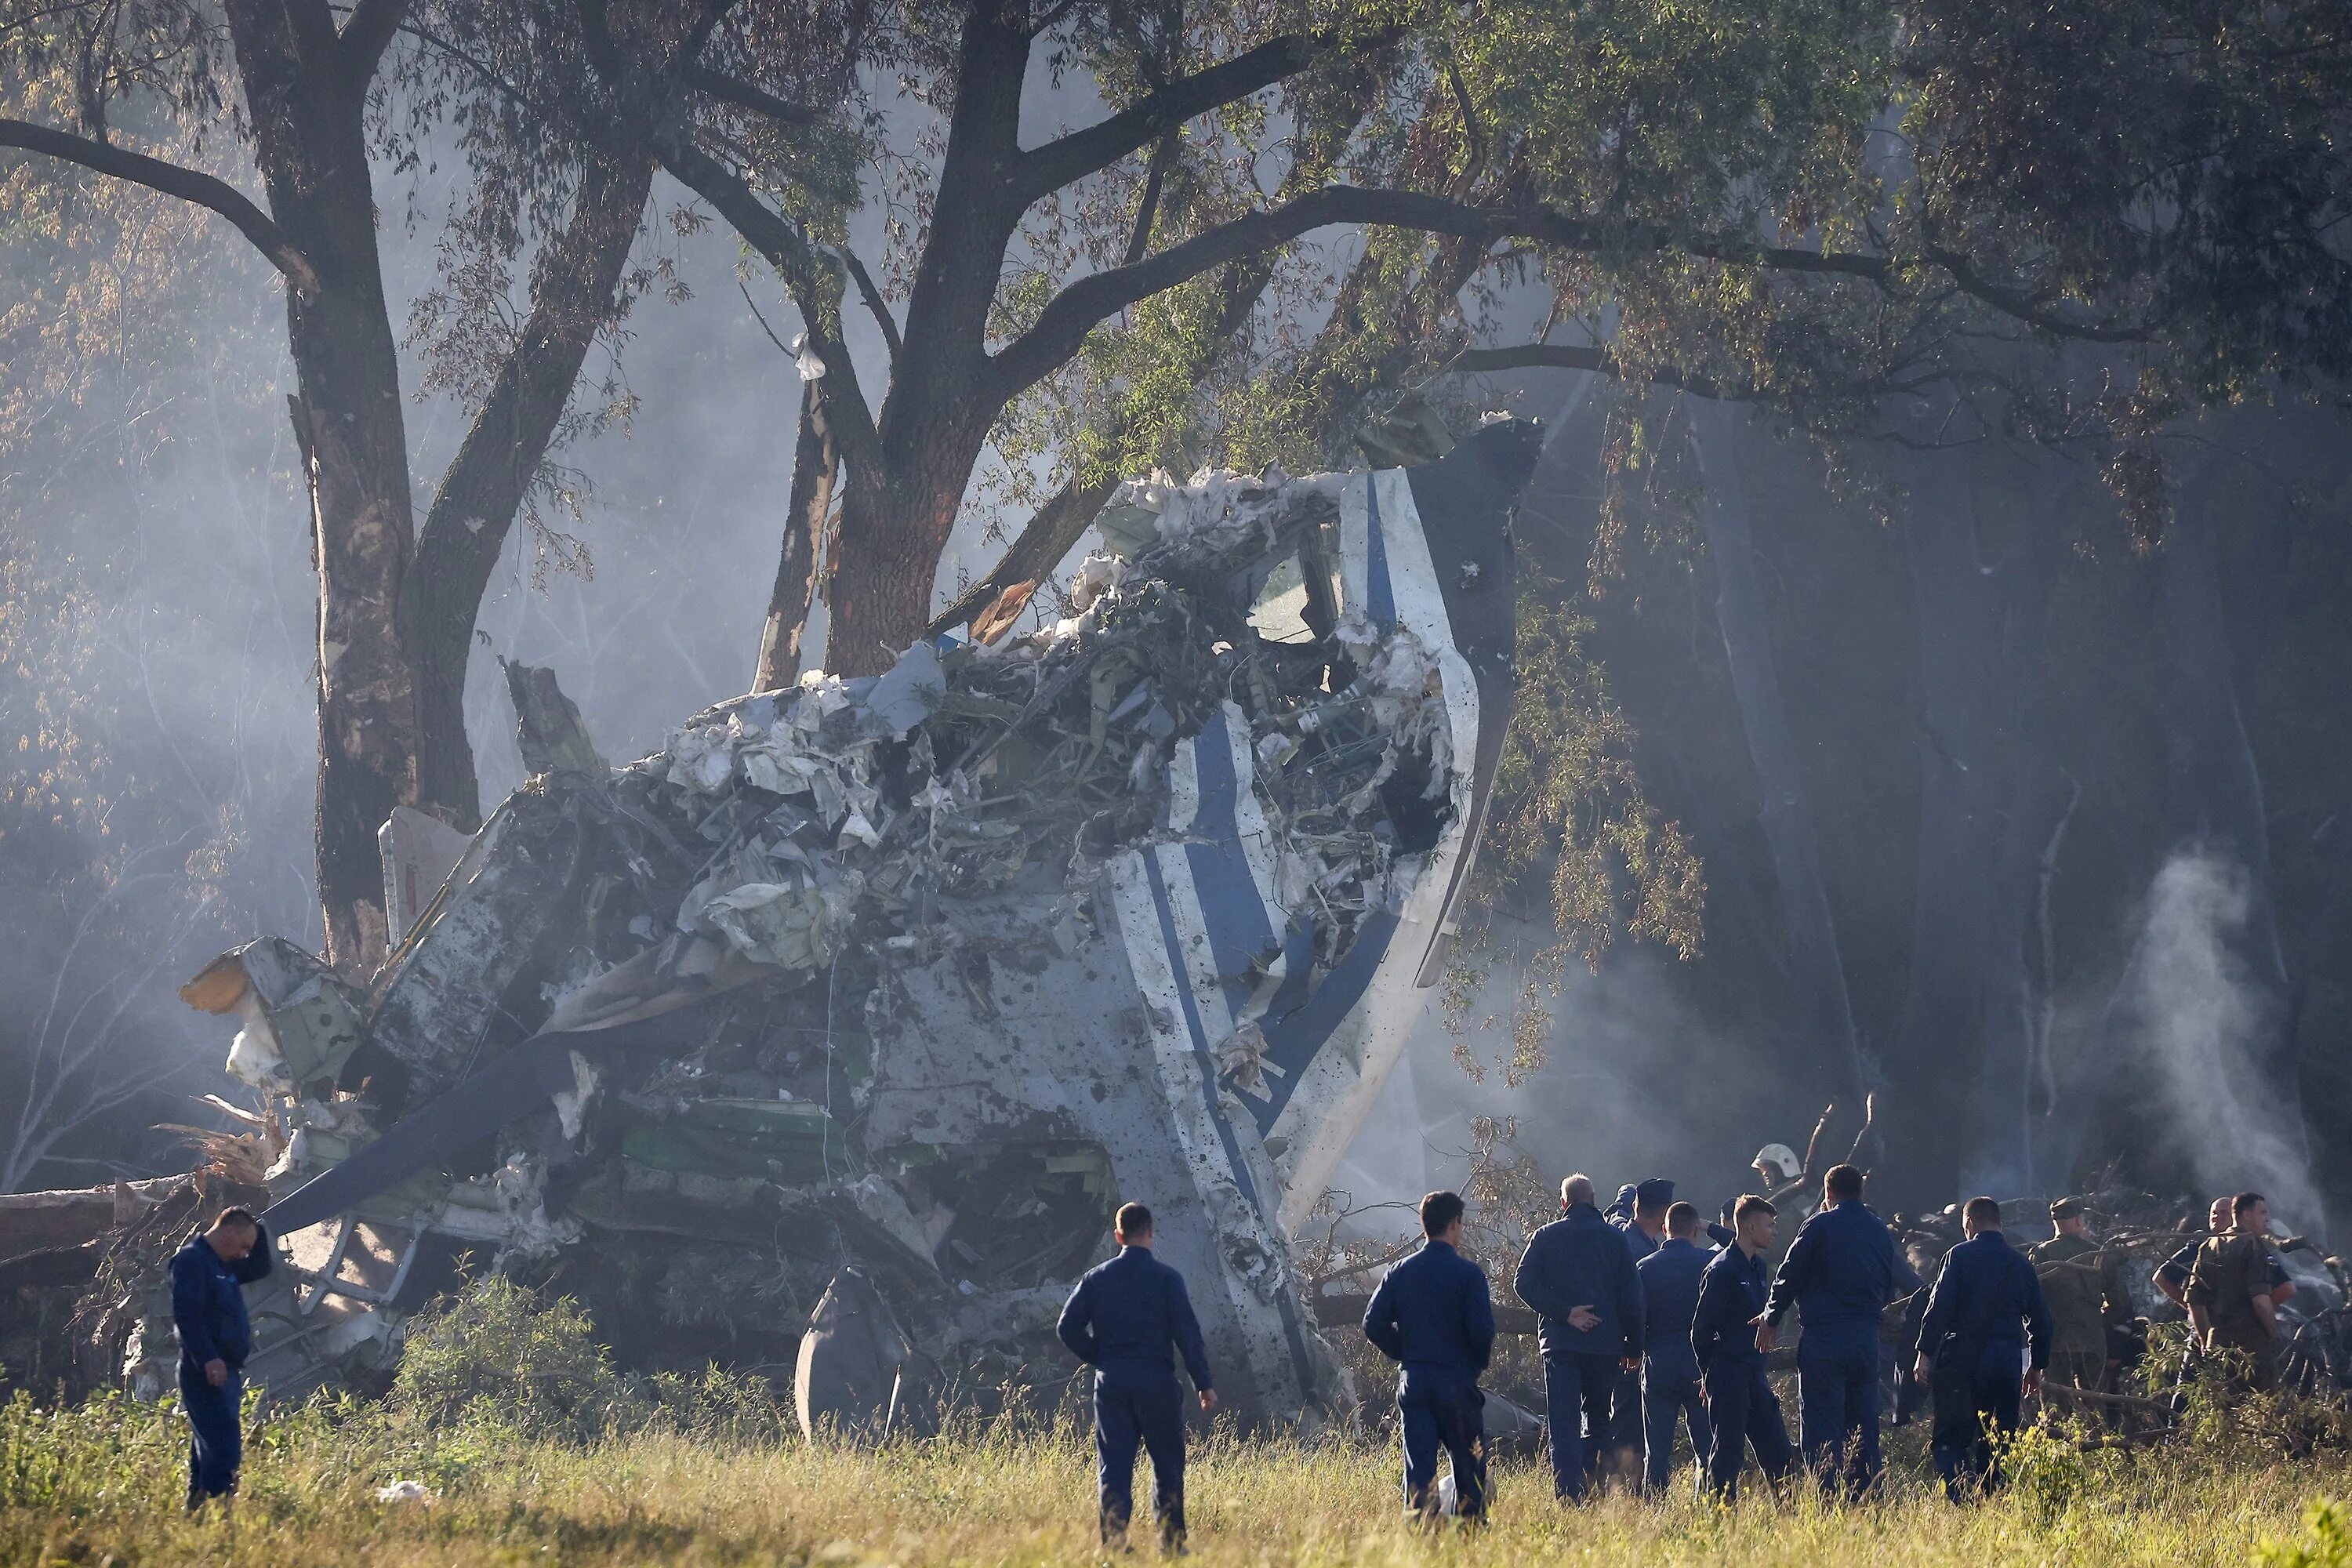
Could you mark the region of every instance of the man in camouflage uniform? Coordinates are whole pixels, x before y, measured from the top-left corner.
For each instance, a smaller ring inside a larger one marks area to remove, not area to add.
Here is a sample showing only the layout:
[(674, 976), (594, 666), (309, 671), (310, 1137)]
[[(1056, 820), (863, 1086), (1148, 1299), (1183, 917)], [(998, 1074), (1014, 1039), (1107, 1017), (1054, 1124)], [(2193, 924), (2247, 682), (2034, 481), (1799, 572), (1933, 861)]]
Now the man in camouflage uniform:
[(2210, 1237), (2199, 1248), (2185, 1297), (2198, 1342), (2208, 1354), (2232, 1351), (2243, 1358), (2242, 1370), (2232, 1373), (2232, 1382), (2248, 1383), (2257, 1391), (2267, 1391), (2277, 1383), (2275, 1301), (2271, 1282), (2274, 1261), (2269, 1246), (2267, 1203), (2259, 1193), (2239, 1193), (2232, 1204), (2234, 1225), (2229, 1232)]
[(2105, 1392), (2107, 1363), (2107, 1322), (2114, 1308), (2109, 1290), (2109, 1273), (2099, 1247), (2088, 1237), (2084, 1202), (2067, 1196), (2051, 1204), (2050, 1213), (2055, 1234), (2029, 1251), (2041, 1279), (2055, 1327), (2055, 1342), (2048, 1372), (2048, 1381), (2095, 1392)]

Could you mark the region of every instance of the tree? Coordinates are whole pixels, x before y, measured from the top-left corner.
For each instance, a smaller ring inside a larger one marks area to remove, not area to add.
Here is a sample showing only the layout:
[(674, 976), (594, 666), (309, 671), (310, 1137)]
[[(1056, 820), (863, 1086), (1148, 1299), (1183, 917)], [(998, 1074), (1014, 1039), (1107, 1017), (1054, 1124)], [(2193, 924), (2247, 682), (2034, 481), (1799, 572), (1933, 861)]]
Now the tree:
[[(317, 878), (331, 960), (357, 973), (372, 968), (387, 945), (376, 832), (395, 805), (418, 805), (470, 831), (480, 812), (459, 706), (475, 607), (517, 512), (538, 477), (590, 344), (627, 304), (623, 272), (651, 181), (646, 161), (573, 159), (522, 174), (512, 164), (480, 159), (471, 232), (457, 237), (478, 289), (535, 235), (548, 237), (533, 271), (529, 318), (494, 342), (465, 337), (458, 346), (480, 353), (473, 422), (420, 527), (415, 522), (400, 368), (379, 253), (373, 155), (394, 135), (383, 115), (383, 78), (410, 7), (405, 0), (362, 0), (341, 18), (324, 0), (231, 0), (217, 11), (194, 3), (126, 7), (91, 3), (0, 6), (0, 49), (15, 83), (0, 143), (53, 162), (63, 179), (79, 171), (144, 186), (218, 214), (277, 269), (287, 298), (287, 340), (298, 386), (288, 401), (311, 504), (313, 563), (319, 577)], [(224, 132), (247, 154), (268, 200), (268, 212), (200, 159)], [(123, 145), (123, 137), (184, 145), (192, 161), (175, 162)], [(72, 130), (36, 117), (70, 105)]]

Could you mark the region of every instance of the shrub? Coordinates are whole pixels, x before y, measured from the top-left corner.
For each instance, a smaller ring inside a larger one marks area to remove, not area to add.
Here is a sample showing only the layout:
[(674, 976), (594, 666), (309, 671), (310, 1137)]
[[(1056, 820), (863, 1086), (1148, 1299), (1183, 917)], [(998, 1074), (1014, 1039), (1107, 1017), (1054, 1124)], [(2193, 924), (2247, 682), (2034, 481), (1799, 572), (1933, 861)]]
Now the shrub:
[(650, 1406), (595, 1339), (593, 1322), (570, 1296), (549, 1300), (495, 1274), (472, 1281), (413, 1319), (389, 1402), (395, 1416), (434, 1426), (490, 1426), (529, 1436), (585, 1441), (643, 1426)]

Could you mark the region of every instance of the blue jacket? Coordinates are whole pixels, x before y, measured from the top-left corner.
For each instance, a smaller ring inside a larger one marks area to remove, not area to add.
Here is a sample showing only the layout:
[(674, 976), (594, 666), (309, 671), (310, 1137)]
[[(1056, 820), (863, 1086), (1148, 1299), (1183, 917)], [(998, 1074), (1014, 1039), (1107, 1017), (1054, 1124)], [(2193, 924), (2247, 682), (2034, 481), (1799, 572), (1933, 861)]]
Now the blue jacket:
[(1084, 1274), (1056, 1323), (1058, 1336), (1073, 1352), (1108, 1379), (1173, 1380), (1175, 1353), (1180, 1351), (1196, 1390), (1213, 1386), (1202, 1336), (1182, 1276), (1173, 1268), (1158, 1262), (1148, 1247), (1126, 1246), (1118, 1255)]
[[(1568, 1353), (1597, 1354), (1616, 1358), (1641, 1356), (1643, 1350), (1643, 1304), (1633, 1257), (1622, 1236), (1590, 1204), (1580, 1204), (1533, 1235), (1515, 1272), (1514, 1286), (1522, 1302), (1538, 1314), (1540, 1352), (1548, 1361)], [(1601, 1320), (1590, 1331), (1577, 1331), (1566, 1321), (1578, 1306), (1589, 1307)]]
[(1669, 1238), (1636, 1265), (1643, 1290), (1648, 1370), (1654, 1377), (1687, 1382), (1698, 1376), (1698, 1366), (1692, 1349), (1691, 1333), (1701, 1279), (1714, 1255), (1691, 1241)]
[(1992, 1344), (2030, 1345), (2033, 1368), (2046, 1368), (2053, 1346), (2053, 1323), (2040, 1279), (2031, 1258), (2011, 1247), (2003, 1234), (1994, 1230), (1963, 1242), (1949, 1251), (1922, 1320), (1918, 1348), (1932, 1357), (1941, 1356), (1947, 1345), (1964, 1357), (1973, 1357)]
[(1798, 1307), (1808, 1336), (1842, 1329), (1865, 1329), (1874, 1341), (1883, 1310), (1891, 1300), (1921, 1289), (1918, 1276), (1896, 1247), (1887, 1226), (1858, 1200), (1850, 1199), (1817, 1213), (1805, 1222), (1783, 1260), (1769, 1295), (1769, 1320), (1777, 1327), (1792, 1304)]
[(1628, 1215), (1622, 1219), (1612, 1219), (1611, 1224), (1620, 1231), (1637, 1265), (1655, 1252), (1661, 1244), (1659, 1240), (1654, 1239)]
[(170, 1262), (173, 1320), (181, 1344), (183, 1364), (199, 1367), (216, 1358), (233, 1369), (242, 1368), (251, 1352), (251, 1328), (242, 1286), (267, 1277), (272, 1270), (272, 1252), (268, 1232), (262, 1229), (250, 1254), (235, 1263), (223, 1260), (201, 1234), (188, 1240)]
[(1694, 1355), (1703, 1373), (1717, 1366), (1763, 1363), (1763, 1354), (1756, 1349), (1752, 1321), (1766, 1310), (1770, 1274), (1762, 1254), (1749, 1259), (1736, 1245), (1715, 1253), (1701, 1276), (1689, 1338)]
[(1429, 1240), (1421, 1250), (1391, 1268), (1371, 1298), (1361, 1323), (1367, 1339), (1408, 1373), (1474, 1380), (1487, 1367), (1496, 1331), (1488, 1280), (1483, 1269), (1442, 1241)]

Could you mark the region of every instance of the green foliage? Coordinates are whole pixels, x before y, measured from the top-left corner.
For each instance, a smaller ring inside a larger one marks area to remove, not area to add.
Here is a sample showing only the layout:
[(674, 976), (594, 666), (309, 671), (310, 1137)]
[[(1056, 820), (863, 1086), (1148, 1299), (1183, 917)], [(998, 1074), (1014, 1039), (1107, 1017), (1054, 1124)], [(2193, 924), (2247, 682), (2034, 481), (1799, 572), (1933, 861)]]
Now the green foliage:
[(2265, 1541), (2260, 1547), (2255, 1561), (2264, 1568), (2352, 1568), (2352, 1516), (2340, 1502), (2325, 1498), (2313, 1500), (2305, 1513), (2305, 1533), (2299, 1541)]
[(176, 1458), (184, 1461), (186, 1437), (173, 1401), (142, 1405), (111, 1391), (78, 1406), (47, 1410), (20, 1389), (0, 1410), (0, 1513), (15, 1509), (78, 1513), (112, 1500), (152, 1500), (158, 1475)]
[(1480, 868), (1498, 891), (1539, 880), (1546, 884), (1561, 948), (1596, 967), (1619, 932), (1662, 943), (1686, 960), (1697, 954), (1704, 934), (1705, 879), (1689, 836), (1651, 805), (1633, 764), (1633, 730), (1611, 697), (1605, 671), (1587, 652), (1594, 624), (1578, 606), (1539, 584), (1524, 593), (1518, 613), (1517, 690), (1511, 727), (1496, 777)]
[(551, 1300), (497, 1275), (488, 1274), (414, 1320), (389, 1403), (395, 1413), (424, 1424), (496, 1426), (529, 1436), (586, 1439), (643, 1426), (647, 1414), (644, 1398), (615, 1365), (584, 1310), (569, 1296)]
[(673, 1372), (636, 1376), (620, 1369), (583, 1309), (571, 1297), (548, 1298), (499, 1276), (487, 1274), (412, 1320), (399, 1372), (385, 1405), (393, 1423), (413, 1435), (446, 1434), (433, 1444), (434, 1465), (445, 1476), (459, 1475), (495, 1460), (498, 1443), (516, 1438), (579, 1443), (661, 1429), (729, 1446), (775, 1442), (791, 1430), (792, 1415), (764, 1382), (709, 1368), (698, 1376)]

